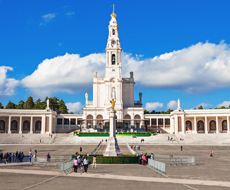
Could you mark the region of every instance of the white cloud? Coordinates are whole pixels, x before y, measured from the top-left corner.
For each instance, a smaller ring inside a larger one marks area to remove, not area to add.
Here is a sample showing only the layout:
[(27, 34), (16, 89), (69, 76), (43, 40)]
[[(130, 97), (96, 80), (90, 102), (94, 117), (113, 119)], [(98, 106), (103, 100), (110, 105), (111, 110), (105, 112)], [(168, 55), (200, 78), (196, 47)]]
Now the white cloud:
[(230, 105), (230, 101), (225, 101), (217, 105), (217, 108), (224, 106), (225, 107), (229, 107)]
[(25, 87), (29, 88), (32, 93), (36, 96), (39, 94), (40, 97), (44, 97), (53, 93), (57, 92), (78, 93), (82, 93), (92, 89), (92, 85), (93, 75), (94, 71), (101, 71), (98, 73), (98, 77), (104, 77), (105, 65), (105, 54), (91, 54), (85, 57), (81, 57), (77, 54), (69, 54), (67, 53), (63, 56), (59, 56), (51, 59), (47, 59), (42, 62), (32, 74), (22, 79), (21, 84)]
[(230, 88), (230, 50), (229, 45), (223, 42), (217, 45), (216, 44), (205, 42), (207, 43), (198, 43), (187, 48), (160, 55), (153, 58), (146, 59), (139, 61), (131, 56), (130, 54), (123, 54), (122, 61), (124, 69), (126, 76), (131, 69), (134, 73), (135, 81), (139, 82), (143, 86), (148, 88), (159, 89), (174, 89), (186, 91), (187, 93), (196, 94), (207, 93), (215, 89)]
[(145, 109), (149, 111), (156, 110), (163, 107), (163, 103), (155, 102), (147, 102), (145, 108)]
[(75, 12), (74, 11), (70, 11), (66, 13), (66, 15), (71, 16), (71, 15), (75, 15)]
[[(218, 45), (206, 42), (205, 44), (198, 43), (187, 48), (180, 50), (167, 53), (151, 58), (139, 60), (139, 56), (133, 56), (130, 54), (122, 53), (122, 67), (123, 77), (129, 77), (129, 72), (134, 71), (134, 78), (137, 83), (144, 88), (157, 89), (168, 89), (181, 90), (193, 94), (198, 94), (207, 93), (213, 90), (224, 88), (230, 88), (230, 48), (226, 43), (222, 42)], [(93, 72), (98, 71), (99, 77), (104, 77), (106, 57), (105, 53), (99, 54), (94, 53), (81, 58), (79, 54), (67, 54), (66, 55), (44, 60), (33, 73), (22, 80), (22, 85), (28, 88), (33, 92), (41, 94), (49, 95), (56, 92), (81, 93), (92, 89)]]
[(10, 96), (15, 94), (16, 87), (19, 85), (19, 81), (15, 79), (11, 78), (7, 78), (7, 75), (6, 74), (8, 70), (11, 71), (13, 71), (13, 68), (11, 67), (4, 66), (0, 66), (0, 96)]
[(173, 100), (171, 100), (167, 105), (168, 110), (169, 109), (173, 109), (177, 108), (177, 101)]
[(84, 106), (79, 102), (72, 103), (70, 102), (71, 103), (66, 103), (67, 109), (68, 107), (69, 112), (78, 113), (82, 113), (82, 110)]
[(56, 17), (56, 14), (54, 13), (50, 13), (42, 16), (43, 22), (40, 23), (40, 25), (44, 25), (49, 22)]
[(208, 103), (201, 103), (196, 106), (194, 107), (197, 108), (201, 106), (204, 108), (208, 108), (212, 107), (212, 105)]

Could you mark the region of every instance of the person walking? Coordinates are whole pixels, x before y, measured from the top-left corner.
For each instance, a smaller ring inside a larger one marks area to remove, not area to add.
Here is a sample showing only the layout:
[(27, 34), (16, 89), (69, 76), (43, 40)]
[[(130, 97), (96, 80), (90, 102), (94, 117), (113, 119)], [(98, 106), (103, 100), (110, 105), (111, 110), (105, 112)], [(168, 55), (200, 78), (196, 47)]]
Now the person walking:
[(181, 151), (183, 151), (183, 146), (181, 146)]
[(84, 173), (87, 173), (88, 165), (89, 162), (86, 156), (83, 161), (84, 167)]
[(30, 162), (30, 166), (32, 163), (31, 162), (33, 157), (32, 153), (29, 157)]
[(151, 159), (154, 160), (154, 155), (155, 154), (151, 153)]
[(139, 164), (140, 165), (142, 165), (142, 155), (140, 154), (138, 158)]
[(80, 154), (82, 151), (82, 147), (80, 147)]
[(146, 159), (147, 159), (145, 154), (144, 153), (142, 157), (143, 163), (143, 165), (146, 166)]
[(13, 163), (15, 160), (15, 154), (13, 153), (12, 159), (13, 157)]
[(92, 170), (95, 166), (95, 170), (97, 166), (97, 161), (96, 154), (93, 158)]
[(78, 159), (76, 157), (73, 163), (74, 167), (74, 172), (77, 173), (78, 161)]
[(213, 157), (213, 151), (211, 149), (210, 156), (211, 157)]

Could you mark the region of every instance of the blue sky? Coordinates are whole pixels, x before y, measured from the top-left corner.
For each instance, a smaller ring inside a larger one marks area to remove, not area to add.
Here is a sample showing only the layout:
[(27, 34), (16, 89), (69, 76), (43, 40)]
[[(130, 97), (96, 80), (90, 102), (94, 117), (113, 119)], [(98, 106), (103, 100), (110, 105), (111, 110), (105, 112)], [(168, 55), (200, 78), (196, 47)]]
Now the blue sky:
[[(47, 96), (56, 96), (63, 99), (76, 112), (81, 108), (80, 103), (84, 105), (84, 92), (89, 92), (89, 99), (92, 99), (92, 74), (94, 70), (98, 71), (103, 78), (104, 68), (103, 62), (108, 33), (108, 26), (112, 10), (111, 5), (115, 4), (123, 57), (122, 64), (124, 77), (128, 77), (129, 71), (134, 71), (134, 77), (136, 81), (135, 94), (135, 99), (138, 100), (138, 93), (143, 91), (143, 106), (149, 109), (164, 110), (175, 107), (175, 100), (181, 99), (182, 108), (189, 109), (201, 104), (208, 108), (213, 108), (219, 105), (229, 105), (230, 81), (228, 77), (230, 70), (230, 34), (229, 36), (230, 26), (228, 22), (230, 18), (230, 1), (180, 0), (169, 1), (163, 0), (159, 1), (151, 0), (135, 1), (112, 1), (108, 0), (94, 1), (53, 0), (45, 1), (15, 1), (0, 0), (0, 83), (0, 100), (5, 106), (9, 100), (18, 103), (21, 99), (26, 100), (31, 94), (35, 99)], [(85, 74), (80, 79), (76, 77), (80, 72)], [(73, 106), (79, 101), (77, 109)], [(73, 68), (73, 64), (79, 65)], [(167, 105), (171, 100), (171, 104)]]

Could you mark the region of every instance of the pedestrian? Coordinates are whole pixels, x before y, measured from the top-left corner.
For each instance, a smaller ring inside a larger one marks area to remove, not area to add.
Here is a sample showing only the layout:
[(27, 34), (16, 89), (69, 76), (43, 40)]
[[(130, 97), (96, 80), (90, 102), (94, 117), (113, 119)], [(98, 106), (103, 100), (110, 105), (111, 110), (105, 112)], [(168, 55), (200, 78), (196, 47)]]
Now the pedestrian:
[(211, 157), (213, 157), (213, 151), (211, 149), (210, 156)]
[(143, 165), (146, 166), (146, 159), (147, 159), (145, 154), (142, 155)]
[(7, 164), (7, 154), (5, 154), (3, 158), (4, 159), (4, 163)]
[(138, 157), (139, 165), (142, 165), (142, 156), (141, 153)]
[(170, 138), (169, 137), (168, 135), (168, 142)]
[(181, 151), (183, 151), (183, 146), (181, 146)]
[(46, 156), (47, 158), (47, 162), (50, 162), (50, 154), (48, 152)]
[(3, 158), (3, 153), (1, 153), (0, 155), (1, 163)]
[(136, 150), (136, 145), (134, 145), (134, 150)]
[(73, 163), (74, 167), (74, 172), (77, 173), (78, 161), (78, 159), (76, 157)]
[(13, 157), (13, 163), (15, 160), (15, 154), (13, 153), (12, 159)]
[(151, 159), (154, 160), (154, 155), (155, 154), (151, 153)]
[(41, 140), (40, 138), (40, 142), (41, 144)]
[(29, 156), (32, 155), (32, 151), (30, 149), (29, 154)]
[(35, 158), (37, 155), (37, 150), (35, 150)]
[(105, 139), (106, 144), (107, 143), (107, 139)]
[(97, 165), (97, 161), (96, 154), (93, 158), (92, 170), (94, 166), (96, 170)]
[(87, 173), (88, 165), (89, 162), (86, 156), (83, 161), (84, 167), (84, 173)]
[(80, 154), (82, 151), (82, 147), (80, 147)]
[(30, 166), (32, 163), (31, 162), (33, 157), (32, 153), (29, 157), (30, 162)]
[(9, 162), (11, 162), (12, 154), (10, 152), (9, 157)]

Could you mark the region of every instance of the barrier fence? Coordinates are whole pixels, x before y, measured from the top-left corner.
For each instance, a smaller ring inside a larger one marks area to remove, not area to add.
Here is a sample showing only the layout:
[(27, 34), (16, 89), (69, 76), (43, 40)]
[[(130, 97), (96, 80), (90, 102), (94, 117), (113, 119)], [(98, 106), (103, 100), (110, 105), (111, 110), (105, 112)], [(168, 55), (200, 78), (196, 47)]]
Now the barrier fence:
[(94, 155), (100, 147), (102, 142), (100, 140), (100, 142), (97, 146), (91, 153), (91, 155)]
[(73, 164), (74, 160), (70, 160), (72, 161), (65, 162), (61, 164), (60, 165), (60, 173), (67, 173), (73, 170)]
[(35, 165), (50, 166), (58, 166), (64, 162), (67, 162), (65, 161), (70, 160), (70, 157), (66, 156), (52, 156), (52, 157), (48, 159), (44, 157), (38, 157), (31, 159), (31, 163)]
[(188, 156), (172, 155), (166, 155), (154, 154), (155, 160), (158, 160), (163, 162), (170, 166), (175, 165), (175, 166), (179, 165), (183, 166), (181, 165), (193, 165), (197, 164), (195, 162), (195, 157), (193, 156)]
[(150, 159), (148, 159), (148, 165), (149, 167), (154, 169), (161, 173), (166, 174), (166, 164), (161, 162)]

